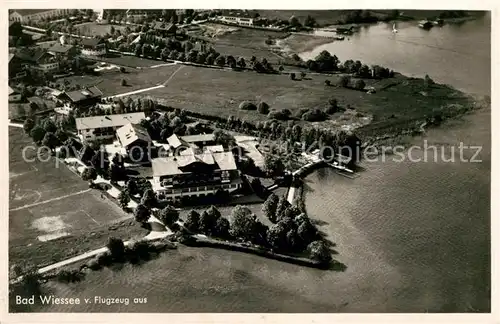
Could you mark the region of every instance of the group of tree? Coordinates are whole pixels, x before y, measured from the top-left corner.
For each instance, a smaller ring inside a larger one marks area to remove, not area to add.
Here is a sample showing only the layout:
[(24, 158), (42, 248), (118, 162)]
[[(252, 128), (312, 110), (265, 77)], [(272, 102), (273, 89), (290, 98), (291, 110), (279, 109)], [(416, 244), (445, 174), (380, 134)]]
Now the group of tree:
[(56, 147), (60, 146), (68, 139), (69, 135), (65, 128), (64, 119), (56, 124), (50, 117), (46, 117), (48, 118), (36, 119), (28, 118), (24, 121), (23, 126), (25, 133), (29, 135), (37, 145), (42, 145), (48, 148), (54, 154)]
[(230, 238), (230, 225), (228, 219), (222, 216), (219, 210), (214, 206), (212, 206), (205, 210), (201, 214), (195, 210), (191, 210), (188, 214), (184, 225), (189, 231), (196, 233), (202, 233), (211, 236), (223, 238), (227, 239)]

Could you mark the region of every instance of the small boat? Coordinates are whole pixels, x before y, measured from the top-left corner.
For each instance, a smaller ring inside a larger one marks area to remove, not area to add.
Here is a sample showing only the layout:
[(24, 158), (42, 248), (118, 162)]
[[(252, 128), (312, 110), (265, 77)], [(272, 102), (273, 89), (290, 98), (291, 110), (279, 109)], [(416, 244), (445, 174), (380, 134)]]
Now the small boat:
[(395, 33), (399, 32), (398, 31), (396, 28), (396, 25), (394, 22), (392, 32)]
[(426, 29), (430, 29), (433, 25), (433, 23), (427, 20), (423, 20), (419, 22), (418, 26), (421, 28)]

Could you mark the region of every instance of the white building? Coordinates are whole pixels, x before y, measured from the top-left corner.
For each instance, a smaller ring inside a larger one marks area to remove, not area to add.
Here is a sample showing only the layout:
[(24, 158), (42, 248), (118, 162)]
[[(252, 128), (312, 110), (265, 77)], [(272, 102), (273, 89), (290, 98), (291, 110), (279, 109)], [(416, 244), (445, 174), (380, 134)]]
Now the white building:
[(255, 20), (252, 18), (239, 17), (229, 16), (220, 16), (218, 19), (223, 22), (241, 25), (244, 26), (253, 26), (253, 22)]
[(90, 117), (76, 118), (76, 125), (79, 136), (83, 142), (90, 141), (111, 139), (115, 137), (116, 130), (121, 127), (128, 124), (139, 124), (142, 119), (145, 119), (145, 114), (142, 112), (133, 113), (110, 115), (94, 116)]
[(34, 22), (39, 21), (43, 18), (47, 18), (47, 19), (58, 16), (67, 15), (74, 9), (66, 9), (61, 8), (57, 9), (14, 9), (9, 12), (9, 21), (17, 21), (22, 23), (26, 23), (30, 21)]

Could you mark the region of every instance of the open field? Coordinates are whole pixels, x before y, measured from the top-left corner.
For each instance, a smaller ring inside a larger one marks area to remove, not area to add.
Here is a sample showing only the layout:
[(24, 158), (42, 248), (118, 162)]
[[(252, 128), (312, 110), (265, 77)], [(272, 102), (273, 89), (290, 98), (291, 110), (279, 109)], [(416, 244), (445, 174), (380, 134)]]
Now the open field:
[(216, 50), (224, 55), (232, 55), (235, 57), (243, 57), (248, 60), (253, 56), (257, 57), (259, 59), (266, 58), (271, 64), (277, 64), (281, 58), (276, 54), (272, 52), (273, 48), (275, 51), (279, 49), (276, 45), (269, 45), (264, 42), (270, 37), (275, 40), (281, 39), (286, 37), (290, 34), (277, 31), (270, 31), (246, 28), (238, 28), (237, 30), (219, 36), (213, 40), (213, 46)]
[[(107, 228), (112, 224), (132, 217), (109, 200), (101, 198), (99, 192), (88, 188), (88, 183), (82, 180), (63, 165), (57, 165), (55, 159), (51, 157), (46, 163), (37, 158), (33, 150), (27, 150), (27, 158), (36, 160), (32, 162), (23, 161), (22, 154), (23, 148), (32, 144), (30, 138), (24, 134), (21, 128), (9, 127), (9, 134), (9, 236), (10, 256), (12, 262), (24, 262), (28, 261), (37, 264), (41, 262), (49, 263), (53, 261), (76, 253), (76, 248), (81, 250), (102, 246), (108, 238), (103, 236), (107, 231), (102, 232), (104, 243), (89, 239), (85, 246), (81, 244), (87, 234)], [(119, 234), (129, 239), (129, 234), (134, 235), (134, 230), (128, 230)], [(43, 159), (48, 158), (47, 153), (39, 155)], [(75, 245), (67, 245), (70, 240)]]
[[(87, 75), (81, 76), (74, 76), (58, 79), (57, 81), (62, 83), (66, 80), (70, 82), (70, 84), (74, 85), (78, 84), (82, 87), (95, 85), (102, 91), (104, 96), (114, 95), (133, 91), (145, 88), (156, 86), (166, 81), (180, 66), (176, 65), (171, 65), (158, 68), (151, 68), (138, 70), (134, 69), (128, 69), (126, 73), (122, 73), (118, 71), (109, 71), (103, 72), (98, 76)], [(126, 80), (127, 85), (122, 87), (121, 82), (122, 79)]]
[(116, 53), (108, 53), (108, 55), (103, 57), (99, 57), (95, 58), (96, 61), (100, 61), (131, 68), (145, 68), (166, 63), (161, 61), (150, 59), (139, 57), (128, 55), (123, 55)]
[(107, 33), (111, 34), (111, 28), (112, 26), (116, 30), (124, 31), (127, 27), (123, 25), (97, 24), (96, 22), (89, 22), (87, 23), (80, 24), (74, 26), (75, 30), (79, 30), (82, 35), (91, 36), (103, 36)]
[(284, 39), (278, 41), (278, 44), (285, 53), (289, 55), (296, 53), (296, 54), (312, 50), (320, 45), (332, 43), (335, 40), (331, 38), (310, 36), (295, 34), (293, 34), (288, 37)]

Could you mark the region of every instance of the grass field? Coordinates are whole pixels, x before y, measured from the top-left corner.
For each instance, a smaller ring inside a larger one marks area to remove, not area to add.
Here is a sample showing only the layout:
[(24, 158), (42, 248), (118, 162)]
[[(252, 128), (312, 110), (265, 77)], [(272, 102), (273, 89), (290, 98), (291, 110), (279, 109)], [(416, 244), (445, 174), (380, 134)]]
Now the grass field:
[(107, 56), (97, 58), (98, 61), (106, 62), (120, 66), (128, 67), (133, 69), (140, 68), (145, 68), (166, 63), (161, 61), (150, 59), (139, 57), (128, 55), (123, 55), (116, 53), (108, 53)]
[[(114, 95), (133, 91), (149, 87), (156, 86), (166, 81), (179, 67), (178, 65), (170, 65), (157, 68), (133, 69), (128, 69), (126, 73), (122, 73), (116, 70), (103, 72), (98, 76), (87, 75), (81, 76), (74, 76), (58, 79), (57, 81), (62, 83), (66, 80), (70, 82), (71, 85), (90, 86), (95, 85), (102, 91), (104, 96)], [(122, 79), (126, 80), (127, 85), (122, 87), (121, 82)]]
[(79, 32), (83, 35), (90, 36), (103, 36), (107, 33), (111, 34), (110, 30), (111, 30), (112, 25), (116, 31), (117, 30), (124, 31), (126, 27), (121, 25), (98, 24), (95, 22), (87, 22), (89, 23), (85, 23), (74, 26), (75, 29), (81, 31)]
[[(24, 134), (21, 128), (9, 127), (9, 238), (10, 258), (11, 262), (20, 263), (30, 262), (37, 265), (41, 263), (46, 264), (57, 261), (74, 254), (78, 251), (96, 248), (103, 246), (108, 238), (105, 234), (109, 226), (115, 223), (133, 217), (121, 210), (118, 206), (106, 199), (101, 198), (97, 191), (88, 189), (88, 184), (63, 165), (58, 166), (52, 157), (46, 163), (38, 159), (32, 162), (25, 161), (22, 156), (23, 148), (32, 145), (31, 140)], [(136, 225), (136, 229), (130, 227), (125, 231), (116, 231), (126, 239), (138, 233), (146, 233)], [(85, 238), (93, 232), (103, 232), (101, 241)], [(33, 150), (27, 150), (26, 157), (30, 159), (37, 157)], [(46, 153), (39, 156), (43, 159), (48, 157)], [(73, 246), (68, 244), (69, 241), (75, 242)]]

